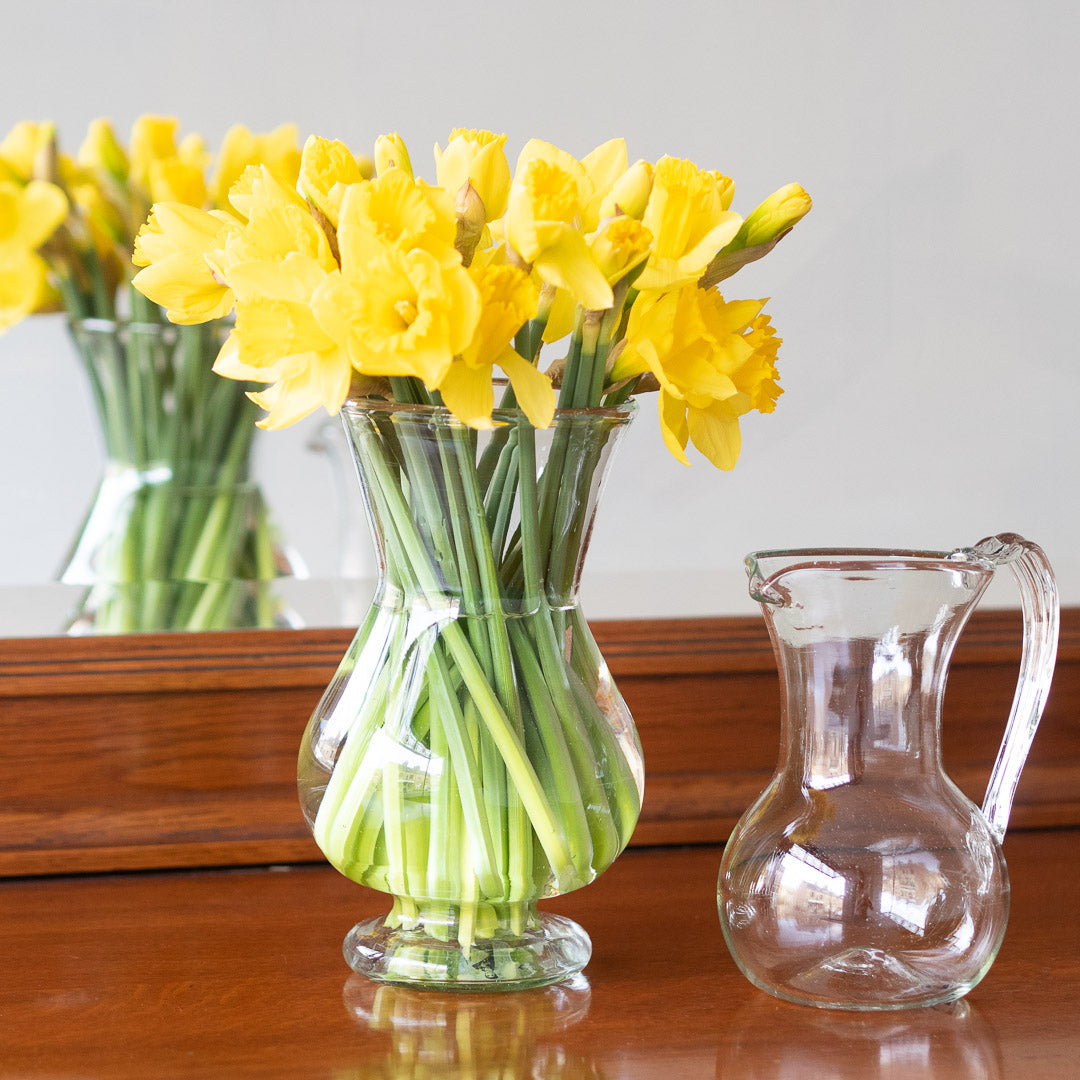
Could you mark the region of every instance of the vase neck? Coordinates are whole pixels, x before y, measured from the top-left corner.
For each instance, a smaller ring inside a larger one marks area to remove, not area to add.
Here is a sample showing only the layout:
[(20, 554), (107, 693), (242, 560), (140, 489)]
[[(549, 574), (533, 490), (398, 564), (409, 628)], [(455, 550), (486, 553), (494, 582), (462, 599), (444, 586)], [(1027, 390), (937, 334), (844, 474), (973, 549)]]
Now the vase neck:
[(491, 432), (473, 432), (442, 408), (369, 402), (347, 404), (342, 415), (355, 458), (379, 560), (383, 594), (421, 597), (435, 609), (450, 601), (472, 615), (533, 610), (540, 604), (571, 612), (577, 607), (579, 583), (605, 475), (614, 448), (632, 413), (628, 410), (563, 410), (548, 429), (535, 430), (517, 410), (497, 411)]

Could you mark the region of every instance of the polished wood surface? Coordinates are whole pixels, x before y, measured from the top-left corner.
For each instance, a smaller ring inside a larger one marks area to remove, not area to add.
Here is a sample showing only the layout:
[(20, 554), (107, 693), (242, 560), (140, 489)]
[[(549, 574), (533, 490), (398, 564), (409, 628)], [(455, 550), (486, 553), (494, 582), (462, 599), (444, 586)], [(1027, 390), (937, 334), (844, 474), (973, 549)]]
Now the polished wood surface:
[(243, 1078), (358, 1080), (375, 1077), (603, 1078), (607, 1080), (726, 1078), (894, 1080), (1048, 1080), (1077, 1077), (1080, 1060), (1080, 896), (1076, 882), (1080, 830), (1011, 833), (1005, 846), (1013, 883), (1013, 910), (1004, 946), (985, 980), (959, 1005), (878, 1015), (833, 1013), (778, 1002), (751, 987), (735, 969), (723, 943), (714, 905), (719, 848), (632, 849), (592, 886), (545, 905), (578, 920), (594, 938), (593, 958), (579, 983), (509, 995), (450, 995), (378, 988), (348, 971), (340, 957), (340, 941), (352, 922), (383, 910), (386, 899), (320, 866), (150, 873), (0, 881), (0, 1076), (1, 1080)]
[[(4, 748), (5, 780), (0, 789), (0, 875), (304, 861), (319, 857), (296, 809), (295, 764), (301, 731), (351, 637), (347, 630), (311, 630), (0, 641), (0, 743)], [(647, 772), (645, 801), (634, 844), (719, 843), (770, 777), (777, 755), (779, 700), (774, 660), (762, 620), (756, 618), (597, 622), (595, 634), (636, 720), (644, 746)], [(1018, 612), (976, 612), (956, 651), (945, 702), (945, 759), (951, 777), (979, 803), (1015, 688), (1020, 644)], [(1020, 827), (1080, 825), (1080, 608), (1064, 612), (1058, 666), (1047, 712), (1018, 792), (1013, 822)]]

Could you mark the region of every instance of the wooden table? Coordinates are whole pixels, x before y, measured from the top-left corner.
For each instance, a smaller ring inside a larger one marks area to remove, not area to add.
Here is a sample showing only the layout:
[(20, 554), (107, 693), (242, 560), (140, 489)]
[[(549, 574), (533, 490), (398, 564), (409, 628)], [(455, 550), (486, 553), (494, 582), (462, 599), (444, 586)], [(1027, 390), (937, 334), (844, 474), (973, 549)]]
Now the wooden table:
[(560, 987), (503, 995), (446, 995), (378, 987), (350, 973), (340, 957), (341, 938), (355, 920), (378, 913), (385, 898), (352, 884), (324, 865), (133, 873), (0, 881), (0, 1077), (33, 1080), (281, 1077), (350, 1080), (372, 1077), (698, 1078), (899, 1078), (1044, 1080), (1080, 1076), (1080, 829), (1014, 832), (1005, 843), (1014, 888), (1012, 914), (1005, 943), (988, 977), (961, 1003), (935, 1009), (873, 1015), (825, 1012), (781, 1003), (755, 990), (738, 974), (722, 942), (713, 893), (721, 849), (709, 846), (631, 849), (594, 885), (546, 905), (579, 920), (593, 936), (594, 953), (584, 977)]

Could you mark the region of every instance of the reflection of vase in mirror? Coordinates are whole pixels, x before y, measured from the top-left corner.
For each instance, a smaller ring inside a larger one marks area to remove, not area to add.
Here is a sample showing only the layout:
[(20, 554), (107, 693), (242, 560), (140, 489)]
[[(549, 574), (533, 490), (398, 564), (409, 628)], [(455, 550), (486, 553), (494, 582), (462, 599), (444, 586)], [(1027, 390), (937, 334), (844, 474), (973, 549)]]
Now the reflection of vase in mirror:
[(432, 992), (376, 983), (353, 974), (346, 982), (343, 997), (347, 1011), (368, 1031), (386, 1036), (357, 1066), (354, 1073), (341, 1073), (343, 1077), (387, 1076), (400, 1080), (436, 1080), (440, 1078), (465, 1077), (525, 1080), (540, 1076), (548, 1080), (598, 1080), (602, 1075), (590, 1060), (578, 1054), (568, 1054), (557, 1036), (587, 1016), (591, 992), (587, 979), (579, 975), (557, 985), (506, 995), (478, 995)]
[(969, 1002), (961, 1001), (916, 1011), (864, 1013), (811, 1010), (757, 995), (733, 1016), (731, 1042), (719, 1050), (716, 1077), (743, 1080), (912, 1080), (1002, 1080), (1000, 1050), (992, 1028)]
[(228, 629), (295, 625), (295, 620), (276, 595), (272, 582), (283, 576), (302, 576), (299, 559), (282, 546), (259, 486), (250, 479), (250, 460), (258, 408), (246, 398), (244, 385), (215, 376), (211, 367), (227, 329), (223, 323), (174, 327), (162, 321), (128, 322), (88, 319), (71, 322), (71, 333), (87, 375), (102, 432), (107, 465), (94, 500), (59, 576), (66, 583), (90, 586), (68, 628), (73, 633)]

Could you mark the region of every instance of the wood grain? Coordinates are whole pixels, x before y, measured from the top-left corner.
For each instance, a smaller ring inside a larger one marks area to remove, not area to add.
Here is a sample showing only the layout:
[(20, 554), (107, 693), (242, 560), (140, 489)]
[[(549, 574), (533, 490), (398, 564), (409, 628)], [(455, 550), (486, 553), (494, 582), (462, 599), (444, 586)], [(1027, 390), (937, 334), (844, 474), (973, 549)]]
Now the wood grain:
[[(0, 736), (6, 777), (0, 791), (0, 875), (295, 862), (320, 858), (299, 815), (295, 794), (295, 756), (304, 725), (349, 641), (347, 630), (313, 630), (0, 641)], [(718, 843), (771, 776), (777, 754), (779, 700), (773, 655), (762, 623), (756, 619), (692, 619), (597, 623), (595, 633), (639, 727), (646, 758), (646, 797), (634, 844)], [(1017, 612), (976, 613), (956, 653), (945, 705), (945, 757), (951, 776), (979, 802), (1015, 686), (1021, 627)], [(1019, 829), (1080, 823), (1080, 609), (1064, 612), (1062, 642), (1049, 707), (1020, 787), (1013, 822)]]
[(0, 1079), (38, 1080), (91, 1076), (101, 1080), (341, 1080), (364, 1077), (543, 1076), (551, 1080), (724, 1078), (783, 1080), (941, 1080), (955, 1078), (1056, 1080), (1075, 1077), (1080, 1045), (1074, 1005), (1080, 998), (1080, 895), (1074, 883), (1080, 831), (1017, 834), (1005, 842), (1013, 886), (1011, 922), (1000, 955), (983, 982), (959, 1005), (878, 1015), (829, 1013), (778, 1002), (749, 986), (725, 950), (714, 904), (720, 851), (713, 846), (629, 851), (591, 886), (544, 905), (581, 922), (595, 944), (584, 984), (502, 996), (450, 995), (377, 988), (347, 972), (339, 942), (353, 922), (386, 909), (386, 899), (322, 867), (202, 871), (0, 882)]

